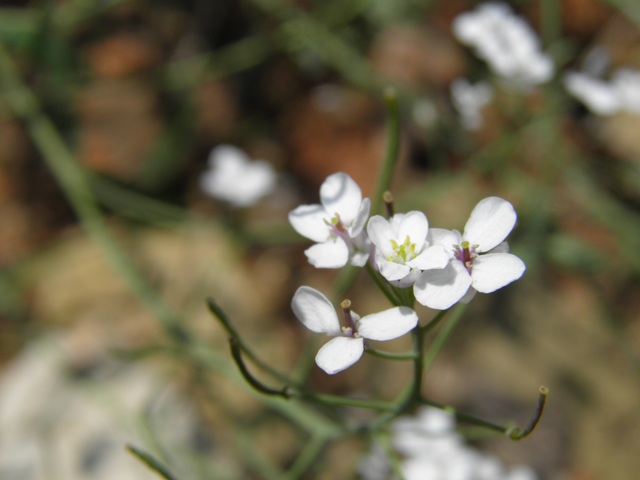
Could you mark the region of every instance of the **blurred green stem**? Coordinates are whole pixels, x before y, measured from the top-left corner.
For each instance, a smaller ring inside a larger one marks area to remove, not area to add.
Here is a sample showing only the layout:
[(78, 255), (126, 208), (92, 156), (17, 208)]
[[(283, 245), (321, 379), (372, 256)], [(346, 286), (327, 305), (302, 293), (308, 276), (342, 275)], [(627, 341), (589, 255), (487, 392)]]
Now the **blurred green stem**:
[[(286, 375), (276, 370), (272, 367), (258, 358), (253, 352), (242, 340), (239, 334), (231, 323), (229, 318), (219, 305), (211, 298), (207, 298), (207, 305), (210, 311), (218, 320), (226, 332), (228, 336), (234, 339), (235, 347), (232, 344), (232, 349), (240, 350), (255, 364), (260, 368), (268, 373), (274, 378), (288, 385), (298, 386), (297, 382)], [(240, 364), (244, 365), (241, 359)], [(235, 363), (238, 363), (237, 358)]]
[(383, 195), (389, 190), (393, 175), (394, 168), (397, 160), (399, 150), (401, 133), (400, 128), (399, 102), (397, 92), (394, 87), (389, 87), (383, 92), (387, 110), (386, 131), (386, 150), (382, 165), (380, 169), (376, 186), (373, 194), (371, 210), (371, 215), (382, 215)]
[[(423, 360), (423, 367), (425, 371), (429, 369), (444, 346), (452, 334), (455, 328), (458, 324), (468, 305), (459, 303), (453, 309), (451, 315), (436, 337), (424, 356)], [(440, 314), (429, 324), (423, 328), (427, 331), (427, 327), (432, 328), (432, 325), (436, 319), (441, 320)]]
[(369, 261), (366, 263), (365, 268), (367, 272), (381, 292), (383, 293), (393, 306), (399, 306), (404, 304), (400, 299), (396, 297), (395, 292), (389, 289), (385, 283), (381, 278), (380, 274), (374, 270)]
[(73, 156), (50, 119), (42, 113), (37, 98), (29, 88), (23, 83), (13, 62), (3, 43), (0, 41), (0, 84), (3, 90), (4, 100), (16, 116), (23, 120), (32, 139), (63, 191), (83, 226), (102, 251), (111, 265), (127, 283), (131, 290), (154, 315), (162, 322), (165, 327), (177, 339), (184, 341), (189, 340), (177, 316), (164, 302), (158, 293), (137, 270), (131, 260), (122, 250), (109, 230), (102, 214), (96, 203), (85, 172), (76, 162)]

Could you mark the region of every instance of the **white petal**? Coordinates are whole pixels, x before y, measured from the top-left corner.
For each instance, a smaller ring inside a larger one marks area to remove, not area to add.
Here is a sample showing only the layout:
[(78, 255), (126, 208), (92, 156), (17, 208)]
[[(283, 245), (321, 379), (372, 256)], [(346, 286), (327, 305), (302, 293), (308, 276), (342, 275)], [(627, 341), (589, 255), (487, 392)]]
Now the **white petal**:
[(489, 253), (509, 253), (509, 246), (508, 242), (505, 241), (500, 244), (490, 251)]
[(393, 281), (400, 280), (407, 276), (410, 273), (411, 269), (408, 265), (400, 264), (394, 262), (390, 262), (385, 259), (380, 255), (376, 255), (376, 262), (379, 268), (380, 273), (389, 281)]
[(331, 232), (330, 227), (324, 222), (330, 220), (330, 218), (322, 206), (318, 204), (312, 205), (301, 205), (287, 215), (292, 226), (299, 234), (316, 242), (325, 242), (328, 238)]
[(390, 223), (384, 217), (377, 215), (370, 218), (367, 227), (367, 232), (370, 239), (382, 256), (386, 258), (393, 255), (394, 253), (391, 243), (391, 240), (396, 240), (396, 236)]
[(369, 198), (365, 198), (361, 203), (355, 219), (354, 219), (352, 224), (348, 228), (348, 232), (350, 237), (355, 237), (359, 235), (362, 231), (369, 217), (371, 203)]
[(453, 305), (461, 299), (467, 291), (471, 283), (471, 278), (463, 264), (459, 261), (453, 259), (445, 269), (436, 269), (424, 271), (414, 284), (414, 294), (419, 303), (430, 308), (442, 310), (447, 309)]
[(594, 113), (602, 115), (612, 115), (624, 107), (618, 91), (612, 83), (595, 78), (583, 73), (573, 72), (569, 72), (563, 76), (563, 82), (566, 89), (574, 96), (581, 101)]
[(318, 268), (340, 268), (346, 265), (349, 259), (349, 249), (343, 238), (337, 237), (323, 243), (318, 243), (307, 249), (304, 253), (308, 257), (309, 263)]
[(208, 158), (208, 164), (212, 167), (220, 168), (229, 171), (240, 172), (250, 160), (246, 152), (239, 148), (229, 144), (222, 144), (212, 149)]
[(450, 258), (454, 256), (454, 245), (460, 245), (462, 238), (461, 234), (456, 230), (449, 230), (437, 228), (430, 228), (428, 234), (427, 239), (431, 245), (440, 245), (444, 246), (446, 251)]
[(336, 173), (329, 176), (323, 183), (320, 189), (320, 197), (322, 205), (331, 216), (339, 214), (343, 223), (348, 224), (356, 218), (362, 202), (362, 195), (360, 187), (357, 184), (350, 176), (344, 173)]
[(486, 252), (494, 248), (504, 240), (514, 227), (517, 217), (516, 213), (512, 205), (507, 201), (498, 197), (488, 197), (479, 202), (474, 209), (465, 227), (463, 238), (472, 245), (479, 245), (478, 253)]
[(325, 333), (331, 336), (337, 336), (342, 334), (338, 317), (336, 311), (330, 301), (320, 292), (310, 287), (302, 286), (296, 292), (292, 300), (292, 309), (297, 318), (310, 330), (317, 333)]
[(475, 296), (477, 292), (473, 287), (469, 287), (465, 295), (461, 298), (459, 302), (463, 304), (467, 304), (471, 302)]
[(472, 286), (481, 293), (490, 293), (516, 280), (522, 276), (526, 268), (523, 262), (515, 255), (504, 253), (482, 255), (476, 258), (473, 263), (472, 274)]
[(407, 288), (413, 286), (416, 280), (422, 272), (421, 270), (415, 268), (410, 271), (411, 272), (400, 280), (389, 282), (399, 288)]
[(369, 258), (372, 248), (371, 249), (371, 243), (365, 231), (363, 231), (358, 235), (350, 240), (352, 241), (348, 244), (349, 250), (349, 262), (354, 266), (361, 267), (365, 266)]
[(354, 266), (359, 267), (364, 267), (366, 264), (369, 258), (369, 252), (364, 252), (356, 251), (350, 256), (349, 263)]
[(397, 239), (399, 244), (404, 242), (407, 236), (409, 237), (411, 242), (416, 244), (416, 251), (420, 251), (423, 247), (429, 230), (428, 221), (424, 213), (417, 211), (412, 211), (404, 215), (399, 225)]
[(328, 374), (335, 374), (347, 368), (357, 362), (362, 356), (364, 349), (364, 338), (336, 337), (323, 346), (318, 352), (315, 359), (318, 366)]
[(415, 328), (418, 322), (418, 317), (415, 311), (407, 307), (397, 307), (381, 312), (363, 317), (357, 324), (357, 329), (360, 335), (368, 339), (382, 341), (394, 339), (406, 334)]
[(451, 257), (443, 245), (434, 245), (424, 250), (421, 254), (409, 262), (406, 263), (411, 267), (422, 270), (439, 269), (446, 267)]

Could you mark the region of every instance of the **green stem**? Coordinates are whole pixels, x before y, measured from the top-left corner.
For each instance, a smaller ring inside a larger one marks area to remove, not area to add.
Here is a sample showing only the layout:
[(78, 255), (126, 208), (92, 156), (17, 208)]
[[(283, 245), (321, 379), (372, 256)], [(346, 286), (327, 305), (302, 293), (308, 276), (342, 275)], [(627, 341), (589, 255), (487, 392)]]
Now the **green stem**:
[(248, 346), (242, 341), (240, 336), (236, 329), (233, 327), (227, 315), (213, 299), (211, 297), (207, 298), (207, 305), (211, 313), (217, 318), (229, 337), (234, 338), (238, 348), (257, 366), (268, 373), (277, 380), (288, 385), (292, 385), (296, 386), (299, 384), (286, 375), (278, 371), (258, 358)]
[(403, 305), (403, 302), (398, 298), (395, 295), (387, 286), (380, 277), (379, 273), (375, 271), (369, 262), (366, 263), (365, 269), (381, 292), (382, 292), (392, 305), (397, 306)]
[[(424, 370), (428, 370), (431, 366), (442, 349), (452, 334), (455, 328), (459, 322), (467, 306), (466, 304), (459, 304), (454, 308), (450, 317), (444, 326), (440, 331), (424, 357), (422, 363)], [(436, 319), (439, 320), (437, 315)], [(425, 328), (429, 326), (428, 324)]]
[(396, 407), (393, 403), (375, 400), (362, 399), (358, 399), (326, 394), (313, 394), (302, 392), (295, 392), (291, 395), (302, 399), (330, 405), (342, 406), (385, 411), (389, 412), (394, 411)]
[(386, 133), (386, 151), (372, 200), (371, 215), (377, 215), (382, 214), (383, 197), (385, 192), (389, 190), (394, 170), (398, 155), (400, 142), (400, 126), (399, 103), (397, 93), (394, 88), (390, 87), (385, 90), (384, 95), (387, 108)]
[(150, 454), (139, 449), (130, 444), (125, 447), (129, 452), (135, 456), (140, 460), (152, 470), (161, 476), (166, 480), (177, 480), (169, 471), (167, 467)]
[(237, 338), (233, 337), (229, 339), (229, 342), (232, 356), (241, 374), (248, 384), (261, 393), (268, 395), (274, 395), (281, 396), (287, 399), (292, 395), (289, 392), (289, 387), (286, 386), (279, 390), (268, 387), (263, 384), (254, 377), (251, 374), (248, 370), (242, 359), (240, 346)]
[(381, 358), (389, 360), (416, 360), (417, 356), (416, 352), (412, 351), (403, 353), (395, 353), (382, 351), (370, 348), (366, 348), (365, 353)]
[(507, 434), (509, 427), (499, 425), (483, 420), (471, 415), (458, 411), (453, 407), (423, 397), (420, 400), (423, 404), (443, 410), (455, 416), (459, 420), (463, 421), (470, 424), (486, 428), (503, 434)]
[(283, 480), (296, 480), (304, 474), (318, 458), (327, 444), (327, 438), (317, 435), (312, 437), (299, 454), (293, 464), (283, 477)]
[(439, 324), (441, 320), (442, 320), (449, 310), (450, 309), (439, 311), (434, 318), (425, 325), (418, 328), (420, 328), (425, 333), (429, 331)]
[(542, 386), (539, 389), (539, 396), (536, 409), (527, 426), (523, 430), (517, 427), (506, 433), (510, 438), (515, 441), (521, 440), (531, 434), (538, 424), (543, 413), (546, 402), (546, 399), (549, 391), (546, 387)]

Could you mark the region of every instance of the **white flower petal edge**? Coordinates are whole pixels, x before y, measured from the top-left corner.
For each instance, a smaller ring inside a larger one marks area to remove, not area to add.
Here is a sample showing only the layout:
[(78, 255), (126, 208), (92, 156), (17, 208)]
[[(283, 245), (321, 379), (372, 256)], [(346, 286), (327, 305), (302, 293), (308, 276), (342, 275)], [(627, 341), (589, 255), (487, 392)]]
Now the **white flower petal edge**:
[(499, 197), (489, 197), (480, 201), (473, 210), (465, 226), (463, 238), (472, 245), (480, 245), (476, 252), (481, 253), (487, 252), (492, 249), (502, 242), (508, 235), (515, 225), (517, 217), (516, 213), (511, 203)]
[(384, 341), (394, 339), (406, 334), (415, 328), (418, 322), (418, 317), (415, 311), (407, 307), (396, 307), (379, 313), (366, 316), (357, 323), (358, 334), (368, 339), (380, 341)]
[(330, 219), (323, 207), (318, 204), (313, 205), (300, 205), (288, 214), (289, 221), (296, 232), (305, 237), (320, 243), (324, 242), (330, 237), (324, 221)]
[(318, 366), (328, 374), (333, 375), (349, 367), (358, 361), (361, 357), (364, 351), (364, 338), (336, 337), (323, 346), (318, 352), (316, 356), (316, 362)]
[(292, 300), (292, 309), (297, 318), (310, 330), (317, 333), (325, 333), (331, 336), (337, 336), (342, 334), (338, 317), (334, 308), (330, 301), (320, 292), (310, 287), (302, 286), (296, 292)]
[(480, 256), (474, 261), (472, 275), (472, 287), (476, 290), (482, 293), (490, 293), (501, 288), (518, 279), (523, 275), (526, 268), (521, 259), (514, 255), (506, 253), (492, 253)]
[(419, 276), (414, 285), (414, 294), (418, 302), (430, 308), (441, 310), (445, 310), (449, 308), (459, 301), (465, 294), (471, 285), (472, 282), (471, 277), (462, 263), (457, 261), (452, 261), (443, 269), (426, 270)]
[(348, 223), (352, 222), (358, 214), (362, 201), (362, 195), (360, 187), (357, 184), (349, 175), (340, 172), (331, 175), (322, 183), (320, 190), (320, 195), (321, 203), (326, 211), (331, 214), (339, 214), (344, 223)]
[(323, 243), (318, 243), (305, 250), (305, 254), (308, 258), (310, 264), (317, 268), (339, 268), (345, 265), (349, 258), (349, 249), (343, 238), (335, 238)]

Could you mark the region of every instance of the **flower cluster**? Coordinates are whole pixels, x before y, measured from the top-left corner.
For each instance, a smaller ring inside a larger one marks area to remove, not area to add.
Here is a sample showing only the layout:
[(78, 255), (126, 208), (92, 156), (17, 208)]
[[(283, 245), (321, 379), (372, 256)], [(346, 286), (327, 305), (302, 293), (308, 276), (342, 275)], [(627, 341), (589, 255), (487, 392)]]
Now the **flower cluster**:
[[(509, 253), (505, 239), (516, 223), (517, 216), (510, 202), (497, 197), (489, 197), (479, 202), (462, 231), (431, 228), (424, 213), (417, 211), (396, 214), (387, 219), (379, 215), (369, 218), (370, 199), (362, 199), (361, 189), (346, 173), (336, 173), (327, 178), (320, 188), (321, 205), (301, 205), (289, 214), (289, 220), (296, 231), (318, 243), (305, 251), (311, 265), (322, 268), (340, 268), (350, 261), (353, 265), (364, 266), (369, 262), (389, 284), (390, 289), (412, 288), (416, 300), (424, 306), (444, 311), (458, 302), (468, 303), (477, 292), (490, 293), (520, 278), (525, 270), (525, 264), (517, 257)], [(294, 296), (292, 307), (298, 319), (310, 330), (336, 337), (321, 349), (316, 359), (318, 365), (329, 374), (343, 370), (359, 359), (367, 345), (367, 340), (389, 340), (404, 335), (416, 327), (418, 319), (414, 311), (406, 305), (360, 319), (356, 314), (345, 308), (345, 326), (341, 328), (335, 311), (324, 295), (308, 287), (301, 287)]]
[(475, 11), (462, 13), (453, 21), (453, 32), (459, 41), (474, 48), (477, 56), (485, 60), (496, 74), (505, 79), (513, 86), (529, 86), (541, 84), (549, 81), (553, 77), (555, 69), (553, 61), (549, 55), (541, 51), (540, 41), (531, 27), (520, 17), (513, 14), (509, 6), (505, 4), (486, 3), (477, 7)]
[[(495, 457), (484, 454), (467, 446), (462, 436), (455, 432), (455, 418), (447, 412), (428, 407), (419, 411), (416, 417), (402, 418), (396, 421), (393, 427), (392, 445), (397, 452), (403, 456), (399, 467), (407, 480), (436, 480), (447, 479), (470, 480), (536, 480), (537, 476), (533, 470), (526, 466), (517, 466), (507, 470)], [(360, 463), (360, 472), (363, 480), (382, 480), (388, 478), (391, 469), (385, 454), (379, 449), (375, 449)]]
[(640, 116), (640, 71), (628, 68), (621, 68), (614, 73), (609, 81), (603, 80), (582, 72), (569, 72), (563, 77), (564, 85), (569, 92), (583, 103), (592, 112), (599, 115), (612, 115), (621, 111), (626, 111)]

